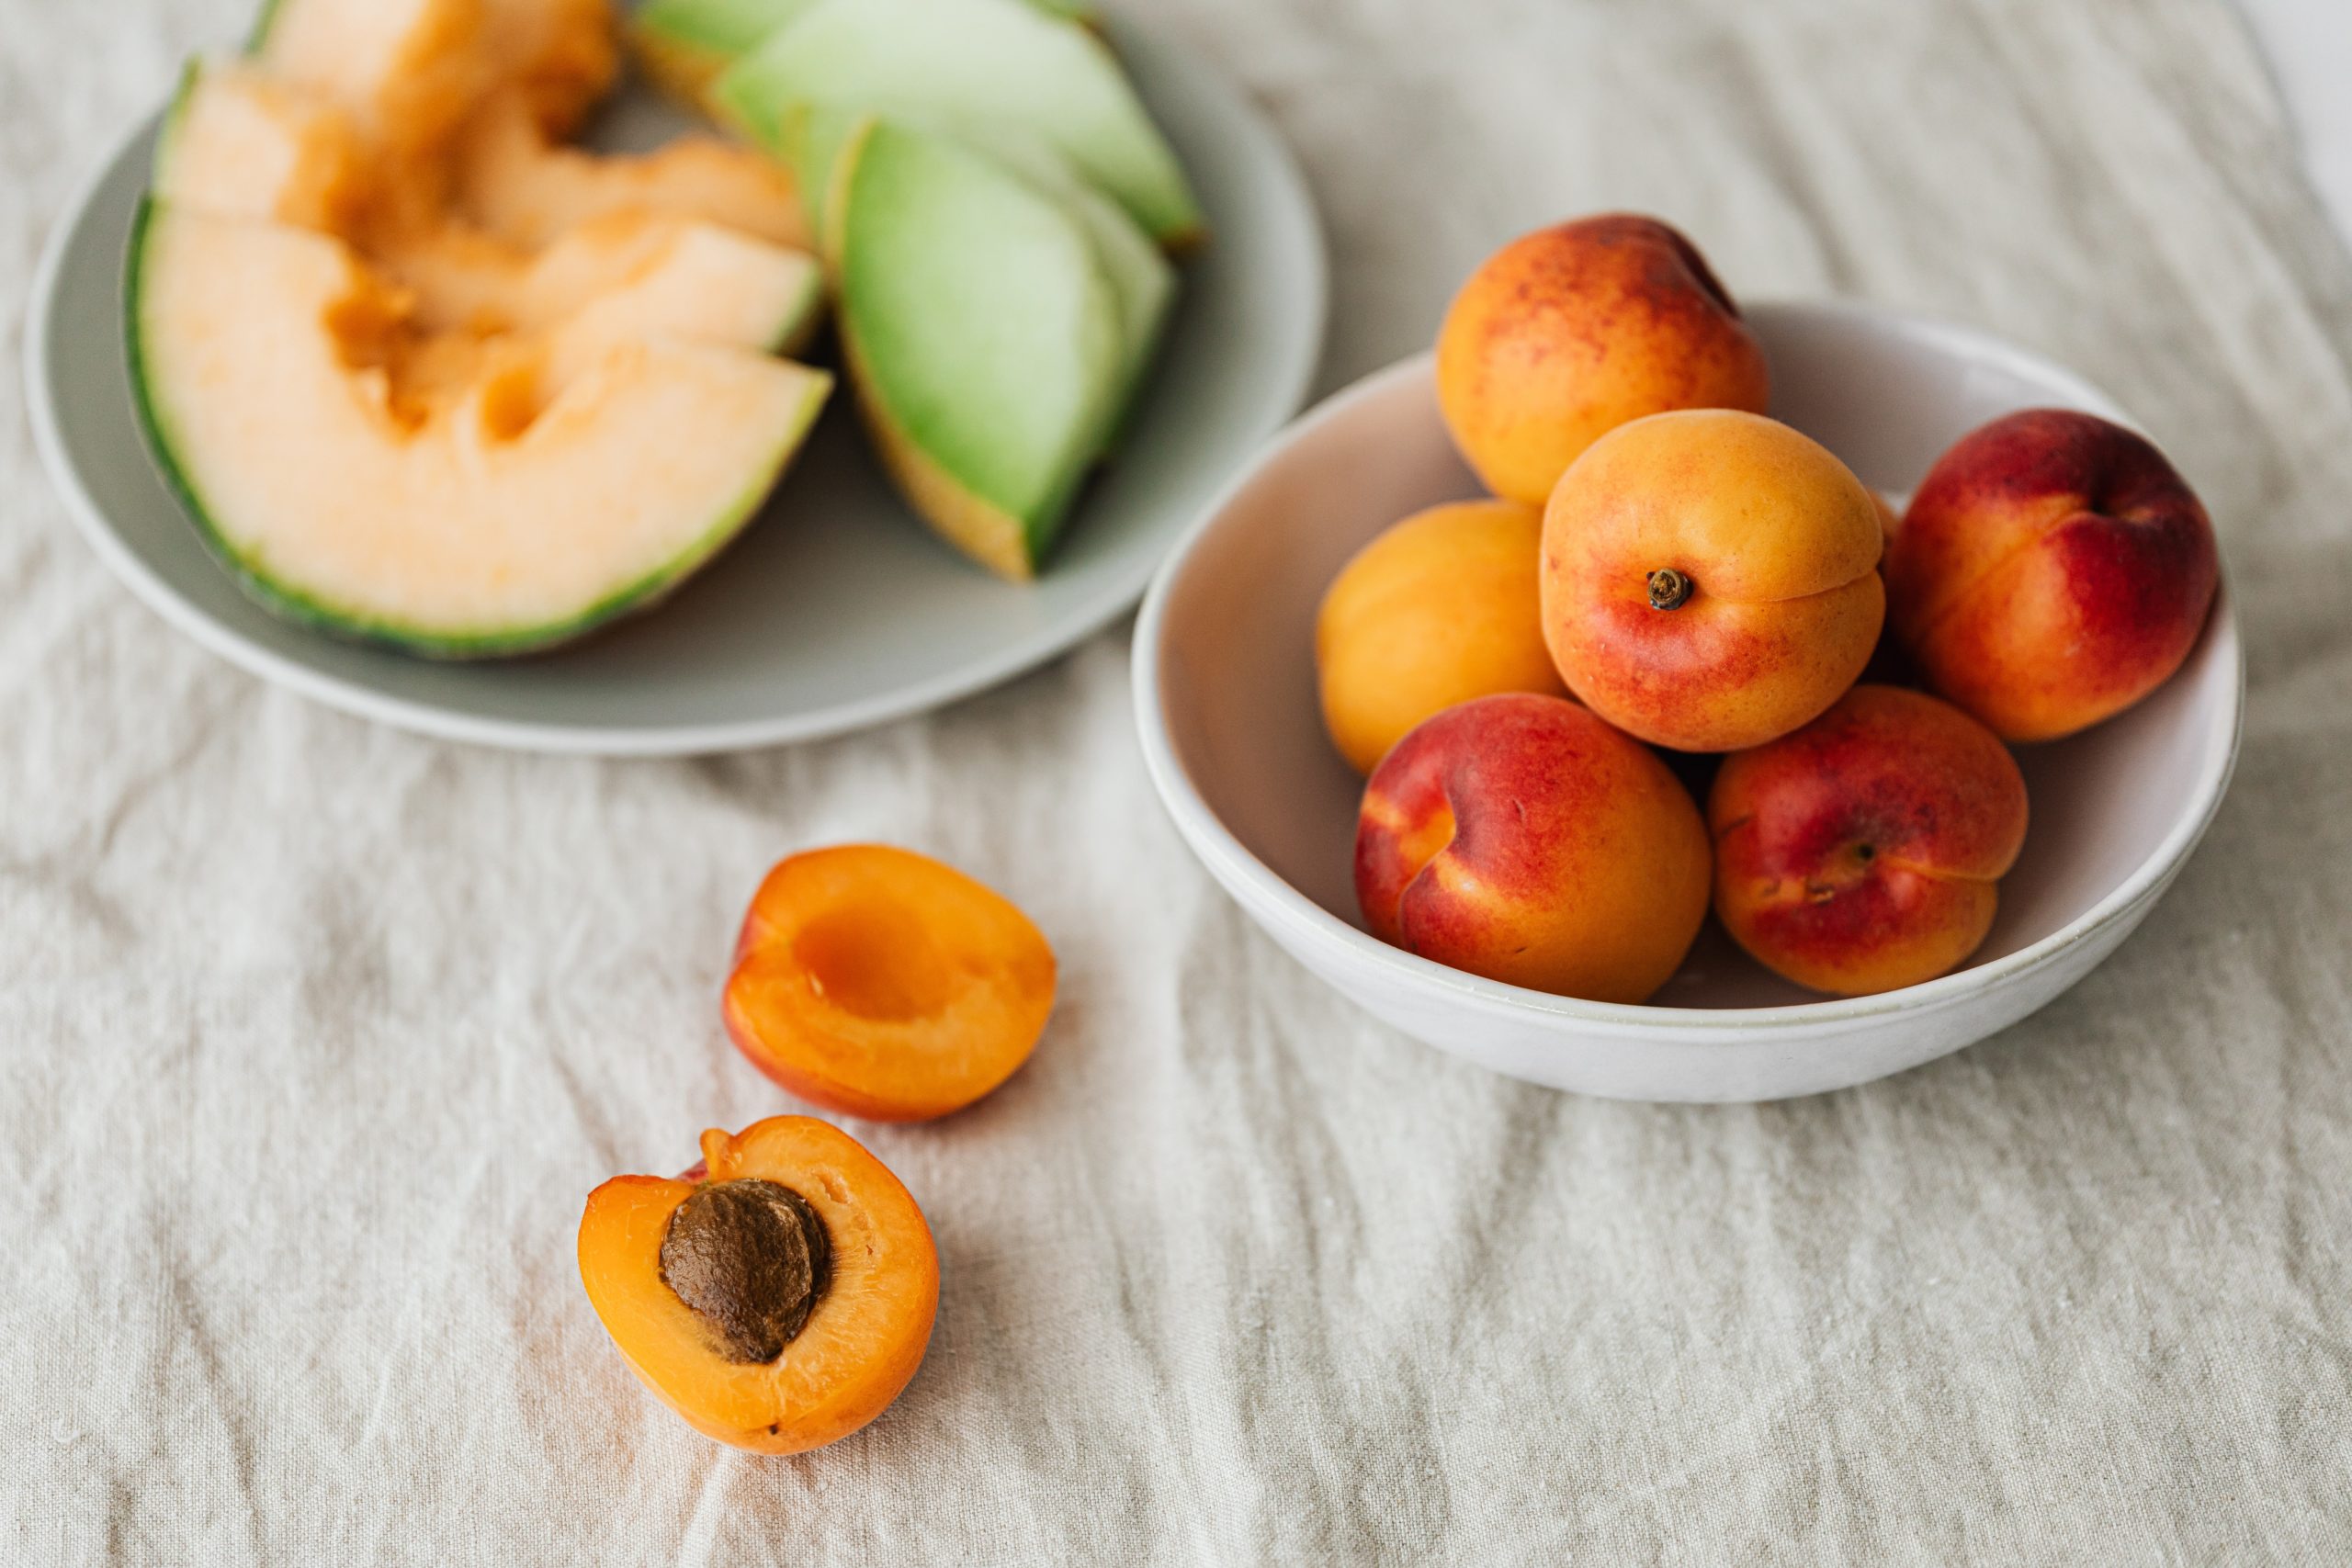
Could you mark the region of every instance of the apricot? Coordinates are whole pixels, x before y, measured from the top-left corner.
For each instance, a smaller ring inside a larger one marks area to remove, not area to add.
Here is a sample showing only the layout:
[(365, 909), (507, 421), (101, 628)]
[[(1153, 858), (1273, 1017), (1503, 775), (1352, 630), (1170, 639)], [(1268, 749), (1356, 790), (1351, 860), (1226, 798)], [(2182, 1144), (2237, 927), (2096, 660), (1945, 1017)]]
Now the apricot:
[(2000, 739), (1960, 709), (1925, 694), (1887, 686), (1857, 686), (1821, 717), (1790, 736), (1725, 759), (1711, 793), (1707, 816), (1715, 844), (1715, 910), (1734, 938), (1763, 964), (1803, 986), (1844, 996), (1875, 993), (1929, 980), (1956, 967), (1983, 942), (1996, 912), (1998, 879), (2009, 871), (2023, 845), (2029, 809), (2022, 774)]
[(1437, 389), (1444, 421), (1464, 459), (1496, 494), (1541, 506), (1569, 465), (1598, 438), (1627, 421), (1669, 410), (1713, 406), (1761, 412), (1770, 404), (1770, 377), (1761, 346), (1695, 246), (1676, 230), (1650, 217), (1611, 213), (1565, 222), (1515, 239), (1486, 261), (1458, 291), (1442, 323), (1436, 348)]
[(1510, 692), (1566, 694), (1541, 636), (1536, 565), (1542, 528), (1541, 511), (1520, 502), (1489, 500), (1434, 506), (1392, 525), (1355, 555), (1329, 587), (1317, 617), (1316, 641), (1322, 712), (1335, 745), (1358, 773), (1368, 773), (1403, 734), (1443, 709), (1477, 696)]
[(1484, 697), (1450, 708), (1409, 732), (1373, 772), (1362, 801), (1355, 853), (1355, 886), (1369, 930), (1382, 940), (1444, 964), (1511, 984), (1600, 1001), (1641, 1002), (1673, 975), (1701, 927), (1708, 906), (1711, 849), (1693, 800), (1654, 753), (1565, 698), (1512, 693)]
[(2219, 557), (2210, 520), (2199, 499), (2155, 446), (2132, 431), (2075, 410), (2039, 409), (2007, 415), (1965, 436), (1939, 459), (1914, 497), (1886, 563), (1891, 622), (1935, 688), (2010, 741), (2042, 740), (2071, 734), (2130, 707), (2172, 677), (2197, 642), (2219, 588)]
[(696, 1429), (730, 1446), (775, 1455), (799, 1452), (834, 1442), (869, 1423), (895, 1400), (921, 1365), (936, 1313), (939, 1276), (935, 1245), (921, 1210), (898, 1178), (845, 1133), (810, 1117), (785, 1116), (760, 1121), (734, 1137), (716, 1129), (702, 1134), (702, 1163), (685, 1177), (615, 1176), (588, 1197), (577, 1249), (582, 1282), (600, 1319), (639, 1380)]
[(922, 1121), (960, 1110), (999, 1087), (1026, 1061), (1045, 1029), (1057, 992), (1055, 955), (1037, 928), (1012, 903), (973, 879), (929, 857), (886, 845), (848, 845), (796, 854), (773, 868), (753, 897), (741, 930), (721, 1010), (729, 1036), (753, 1065), (791, 1092), (818, 1106), (876, 1121)]
[(1748, 748), (1789, 732), (1821, 714), (1855, 682), (1870, 659), (1884, 617), (1884, 591), (1876, 570), (1883, 546), (1875, 498), (1836, 457), (1800, 432), (1758, 414), (1710, 409), (1653, 415), (1622, 426), (1593, 445), (1562, 478), (1546, 509), (1541, 578), (1542, 622), (1550, 651), (1569, 689), (1598, 715), (1640, 739), (1680, 750), (1714, 751)]

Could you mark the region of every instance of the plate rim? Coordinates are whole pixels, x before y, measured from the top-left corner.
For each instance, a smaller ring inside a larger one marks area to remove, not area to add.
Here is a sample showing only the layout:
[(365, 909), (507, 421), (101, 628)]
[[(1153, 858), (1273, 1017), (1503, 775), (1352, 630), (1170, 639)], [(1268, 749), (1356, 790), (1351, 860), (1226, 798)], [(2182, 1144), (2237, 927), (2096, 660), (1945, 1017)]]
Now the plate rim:
[[(2227, 664), (2230, 709), (2227, 742), (2199, 773), (2190, 805), (2143, 860), (2091, 907), (2055, 931), (2011, 953), (1894, 991), (1770, 1006), (1715, 1008), (1600, 1002), (1545, 993), (1476, 976), (1392, 947), (1331, 914), (1266, 864), (1223, 822), (1194, 784), (1170, 736), (1160, 689), (1167, 604), (1198, 542), (1275, 451), (1397, 384), (1433, 375), (1434, 352), (1423, 349), (1373, 370), (1306, 409), (1272, 439), (1254, 463), (1237, 476), (1177, 542), (1155, 575), (1137, 620), (1131, 678), (1138, 741), (1156, 794), (1188, 848), (1246, 913), (1345, 962), (1392, 969), (1404, 980), (1448, 993), (1452, 1000), (1485, 1014), (1641, 1032), (1645, 1041), (1669, 1046), (1713, 1046), (1729, 1037), (1784, 1038), (1865, 1029), (1894, 1014), (1939, 1012), (2049, 968), (2070, 951), (2121, 921), (2137, 919), (2168, 887), (2212, 824), (2233, 781), (2245, 734), (2246, 678), (2244, 649), (2225, 570), (2203, 635)], [(1985, 330), (1924, 312), (1842, 299), (1773, 298), (1742, 304), (1747, 312), (1867, 319), (2034, 372), (2080, 396), (2093, 410), (2138, 429), (2138, 423), (2104, 389), (2065, 366)]]
[[(43, 242), (25, 308), (21, 371), (35, 448), (76, 530), (117, 580), (154, 614), (205, 649), (248, 674), (333, 709), (411, 733), (491, 748), (538, 754), (625, 758), (698, 757), (746, 751), (838, 737), (925, 713), (994, 688), (1071, 651), (1136, 608), (1172, 552), (1190, 536), (1194, 517), (1169, 528), (1164, 548), (1141, 554), (1098, 604), (1016, 639), (963, 667), (904, 683), (884, 695), (761, 717), (673, 725), (605, 725), (483, 717), (336, 676), (252, 641), (192, 602), (122, 540), (72, 459), (53, 399), (52, 320), (66, 252), (110, 173), (164, 111), (159, 107), (119, 133), (79, 180)], [(1276, 422), (1252, 442), (1239, 467), (1249, 470), (1297, 413), (1313, 387), (1328, 345), (1331, 287), (1329, 241), (1298, 156), (1261, 107), (1214, 61), (1156, 28), (1148, 30), (1151, 48), (1173, 58), (1227, 100), (1224, 110), (1250, 127), (1270, 154), (1264, 172), (1283, 191), (1284, 206), (1304, 220), (1306, 336), (1276, 400)], [(1212, 494), (1224, 496), (1227, 476), (1217, 480)]]

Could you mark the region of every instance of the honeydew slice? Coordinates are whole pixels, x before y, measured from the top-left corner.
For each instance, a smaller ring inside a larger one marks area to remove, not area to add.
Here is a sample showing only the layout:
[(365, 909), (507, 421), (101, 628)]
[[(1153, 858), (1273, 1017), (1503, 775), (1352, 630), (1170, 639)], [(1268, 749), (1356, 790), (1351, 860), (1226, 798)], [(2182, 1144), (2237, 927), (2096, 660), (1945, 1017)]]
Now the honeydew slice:
[(1016, 0), (815, 0), (718, 78), (708, 93), (718, 109), (765, 146), (782, 152), (786, 117), (797, 104), (829, 105), (898, 116), (929, 117), (960, 126), (1003, 125), (1038, 137), (1059, 150), (1164, 245), (1195, 237), (1201, 215), (1182, 170), (1103, 41), (1086, 28)]
[(885, 461), (902, 491), (939, 533), (987, 567), (1013, 581), (1035, 575), (1116, 411), (1125, 363), (1118, 296), (1099, 264), (1093, 242), (1069, 212), (991, 156), (943, 134), (876, 119), (852, 134), (832, 183), (830, 237), (839, 318), (854, 386)]
[(806, 434), (830, 385), (822, 373), (741, 348), (644, 333), (567, 348), (562, 331), (482, 340), (413, 333), (406, 301), (336, 239), (303, 230), (149, 205), (134, 243), (130, 306), (134, 379), (153, 442), (168, 476), (218, 553), (252, 592), (280, 612), (318, 626), (434, 655), (466, 657), (517, 652), (559, 642), (652, 601), (707, 559), (752, 517)]
[[(659, 84), (691, 101), (699, 99), (713, 80), (733, 62), (756, 49), (769, 35), (800, 15), (814, 0), (650, 0), (636, 11), (630, 26), (640, 59)], [(1043, 13), (1090, 22), (1096, 13), (1089, 0), (1024, 0)]]

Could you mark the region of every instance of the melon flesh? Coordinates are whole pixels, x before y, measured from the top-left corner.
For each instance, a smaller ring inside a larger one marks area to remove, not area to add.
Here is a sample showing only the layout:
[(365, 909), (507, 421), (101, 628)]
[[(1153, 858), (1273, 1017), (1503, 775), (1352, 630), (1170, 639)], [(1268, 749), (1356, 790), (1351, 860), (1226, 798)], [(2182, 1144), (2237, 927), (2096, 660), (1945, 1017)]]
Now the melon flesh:
[(260, 219), (339, 233), (349, 233), (359, 223), (367, 198), (363, 151), (347, 116), (322, 95), (241, 64), (218, 64), (192, 62), (162, 130), (155, 158), (154, 192), (164, 200), (223, 215)]
[(488, 104), (462, 135), (457, 151), (456, 205), (469, 220), (509, 242), (528, 246), (544, 245), (582, 223), (621, 212), (656, 213), (717, 222), (777, 244), (809, 249), (808, 233), (791, 174), (755, 150), (709, 137), (689, 136), (641, 155), (598, 155), (551, 144), (509, 99)]
[(277, 0), (259, 23), (250, 53), (274, 79), (312, 89), (350, 116), (356, 130), (373, 147), (394, 158), (427, 154), (455, 130), (491, 84), (492, 63), (484, 45), (486, 0)]
[(835, 212), (829, 221), (842, 330), (860, 404), (899, 488), (941, 534), (991, 570), (1015, 580), (1030, 578), (1053, 539), (1116, 409), (1125, 361), (1117, 296), (1104, 276), (1089, 236), (1069, 212), (993, 158), (956, 140), (887, 121), (872, 121), (852, 137), (831, 192)]
[(816, 0), (714, 82), (709, 95), (719, 110), (768, 147), (783, 152), (786, 118), (797, 105), (828, 105), (976, 127), (1002, 125), (1056, 146), (1163, 245), (1196, 238), (1202, 216), (1177, 161), (1102, 40), (1085, 28), (1016, 0)]
[(274, 606), (315, 622), (431, 653), (466, 656), (519, 651), (560, 640), (653, 598), (718, 550), (756, 510), (807, 431), (828, 389), (824, 374), (742, 349), (643, 333), (578, 352), (579, 364), (560, 365), (560, 333), (475, 340), (413, 335), (403, 298), (330, 235), (154, 205), (144, 217), (133, 266), (134, 354), (143, 411), (176, 485), (220, 553)]

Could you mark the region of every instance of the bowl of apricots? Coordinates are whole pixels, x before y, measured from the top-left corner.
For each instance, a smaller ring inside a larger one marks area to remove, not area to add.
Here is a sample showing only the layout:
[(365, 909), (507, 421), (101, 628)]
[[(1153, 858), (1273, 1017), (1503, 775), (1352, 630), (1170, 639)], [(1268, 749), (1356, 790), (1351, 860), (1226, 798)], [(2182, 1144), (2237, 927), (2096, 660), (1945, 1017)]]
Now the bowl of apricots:
[(1659, 220), (1618, 213), (1566, 221), (1512, 241), (1464, 281), (1433, 346), (1335, 395), (1280, 435), (1170, 555), (1137, 623), (1137, 717), (1151, 777), (1184, 840), (1246, 912), (1315, 974), (1408, 1034), (1516, 1077), (1603, 1097), (1738, 1102), (1828, 1091), (1907, 1069), (1986, 1037), (2053, 999), (2121, 943), (2171, 883), (2219, 808), (2236, 755), (2243, 704), (2242, 656), (2209, 515), (2188, 480), (2107, 394), (2061, 367), (1979, 331), (1857, 303), (1737, 303), (1691, 241)]

